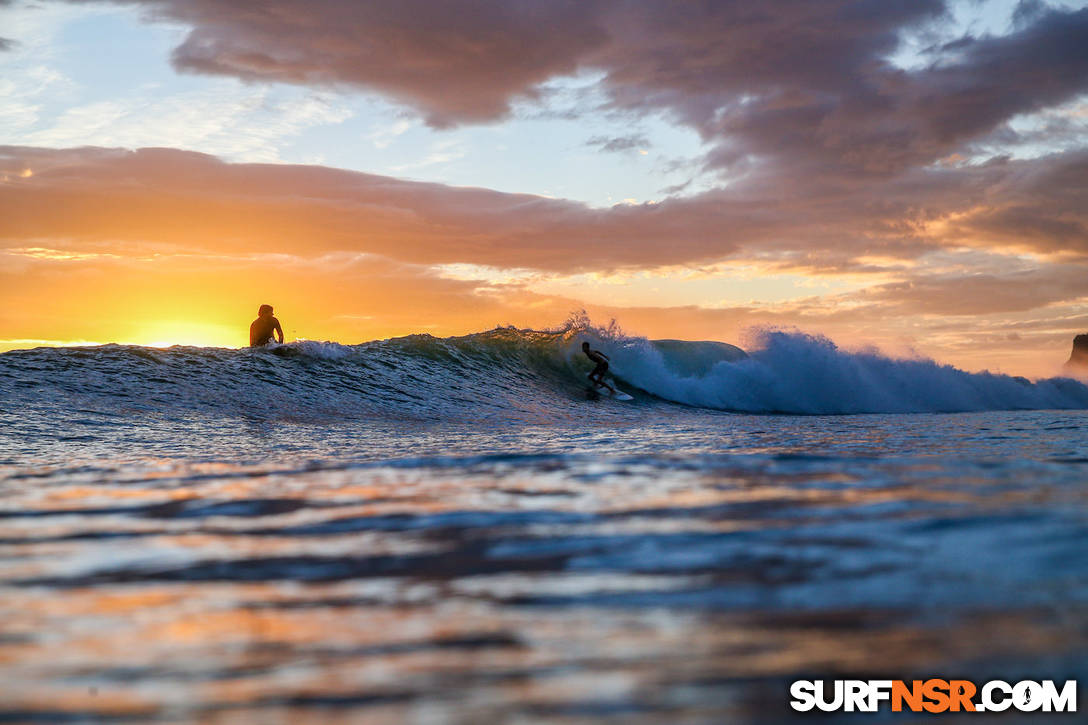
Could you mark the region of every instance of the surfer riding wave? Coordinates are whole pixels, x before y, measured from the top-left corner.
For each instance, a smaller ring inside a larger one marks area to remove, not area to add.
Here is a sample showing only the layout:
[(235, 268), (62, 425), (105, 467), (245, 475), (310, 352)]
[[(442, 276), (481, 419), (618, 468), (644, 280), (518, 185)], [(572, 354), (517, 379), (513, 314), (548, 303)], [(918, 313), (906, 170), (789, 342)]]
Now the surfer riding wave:
[(612, 394), (616, 394), (616, 390), (604, 380), (604, 376), (608, 369), (609, 365), (609, 358), (603, 353), (599, 351), (591, 349), (590, 345), (588, 341), (582, 342), (582, 349), (588, 358), (595, 363), (594, 369), (589, 373), (587, 377), (595, 386), (607, 388)]

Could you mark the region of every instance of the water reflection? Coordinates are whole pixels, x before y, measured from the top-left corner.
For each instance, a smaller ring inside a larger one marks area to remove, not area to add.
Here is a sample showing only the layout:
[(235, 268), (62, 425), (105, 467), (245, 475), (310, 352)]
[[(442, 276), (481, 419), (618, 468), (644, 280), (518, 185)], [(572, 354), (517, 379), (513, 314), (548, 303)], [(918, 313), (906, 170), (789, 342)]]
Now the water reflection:
[(11, 720), (255, 721), (486, 722), (505, 720), (583, 722), (771, 721), (786, 718), (786, 682), (805, 675), (911, 676), (968, 673), (975, 679), (1022, 670), (1033, 677), (1086, 671), (1083, 622), (1088, 584), (1083, 556), (1085, 495), (1082, 465), (1027, 460), (1002, 465), (927, 457), (877, 459), (791, 454), (709, 455), (504, 455), (374, 463), (333, 460), (290, 466), (276, 460), (251, 465), (153, 460), (3, 470), (0, 669), (4, 717)]

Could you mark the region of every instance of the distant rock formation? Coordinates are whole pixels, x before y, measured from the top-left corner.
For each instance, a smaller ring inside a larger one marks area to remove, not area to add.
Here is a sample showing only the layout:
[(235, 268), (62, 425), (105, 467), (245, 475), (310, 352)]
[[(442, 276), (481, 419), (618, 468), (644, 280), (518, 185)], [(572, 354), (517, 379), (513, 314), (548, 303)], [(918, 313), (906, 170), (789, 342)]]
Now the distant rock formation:
[(1066, 368), (1075, 368), (1081, 371), (1088, 370), (1088, 334), (1081, 334), (1074, 337), (1071, 355), (1066, 364)]

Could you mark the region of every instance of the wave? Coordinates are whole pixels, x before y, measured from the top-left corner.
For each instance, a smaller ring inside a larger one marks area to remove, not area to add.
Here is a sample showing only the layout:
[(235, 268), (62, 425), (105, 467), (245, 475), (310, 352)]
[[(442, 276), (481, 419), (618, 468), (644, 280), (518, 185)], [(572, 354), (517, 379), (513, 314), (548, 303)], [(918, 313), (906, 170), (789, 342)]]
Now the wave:
[(753, 349), (743, 358), (715, 363), (701, 374), (677, 375), (666, 356), (660, 353), (652, 342), (632, 343), (634, 355), (618, 357), (625, 362), (617, 367), (627, 379), (636, 380), (640, 388), (664, 399), (693, 406), (757, 413), (775, 412), (805, 414), (904, 413), (1034, 409), (1088, 409), (1088, 386), (1070, 378), (1054, 378), (1033, 382), (1024, 378), (986, 372), (971, 373), (927, 359), (894, 359), (877, 351), (847, 352), (823, 336), (775, 330), (753, 330)]
[[(438, 338), (423, 334), (353, 345), (302, 340), (271, 349), (157, 348), (118, 345), (14, 351), (0, 355), (0, 390), (15, 410), (54, 416), (58, 410), (99, 412), (112, 415), (217, 414), (234, 417), (312, 422), (365, 418), (427, 421), (526, 422), (586, 421), (588, 397), (593, 417), (640, 419), (653, 410), (679, 412), (681, 406), (747, 413), (837, 414), (1088, 408), (1088, 386), (1066, 377), (1036, 381), (990, 373), (970, 373), (926, 359), (894, 359), (875, 351), (849, 352), (820, 336), (774, 330), (755, 331), (750, 352), (723, 343), (644, 339), (624, 334), (615, 324), (600, 328), (579, 315), (555, 330), (537, 331), (506, 327), (459, 337)], [(579, 350), (584, 339), (611, 357), (613, 378), (636, 399), (625, 404), (592, 395), (585, 378), (592, 365)]]

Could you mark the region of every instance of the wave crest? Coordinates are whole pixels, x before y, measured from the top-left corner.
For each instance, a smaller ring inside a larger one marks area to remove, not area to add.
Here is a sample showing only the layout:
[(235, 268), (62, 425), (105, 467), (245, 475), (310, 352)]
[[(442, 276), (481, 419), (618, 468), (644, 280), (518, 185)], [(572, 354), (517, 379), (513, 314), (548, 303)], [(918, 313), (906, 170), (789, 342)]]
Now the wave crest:
[(115, 345), (80, 348), (44, 348), (0, 354), (0, 392), (23, 410), (91, 409), (104, 412), (144, 415), (154, 411), (186, 411), (261, 419), (316, 421), (367, 417), (411, 420), (540, 423), (583, 420), (587, 412), (587, 373), (592, 366), (579, 349), (583, 339), (612, 357), (611, 371), (621, 386), (636, 395), (634, 403), (599, 402), (592, 415), (635, 419), (676, 404), (737, 412), (819, 414), (935, 412), (1023, 409), (1088, 408), (1088, 387), (1067, 377), (1036, 381), (990, 373), (970, 373), (926, 359), (895, 359), (875, 351), (847, 352), (825, 337), (781, 330), (753, 330), (750, 352), (723, 343), (646, 339), (626, 334), (616, 323), (597, 327), (581, 312), (553, 330), (537, 331), (504, 327), (465, 336), (442, 338), (421, 334), (355, 345), (305, 340), (265, 349), (175, 348), (162, 349)]

